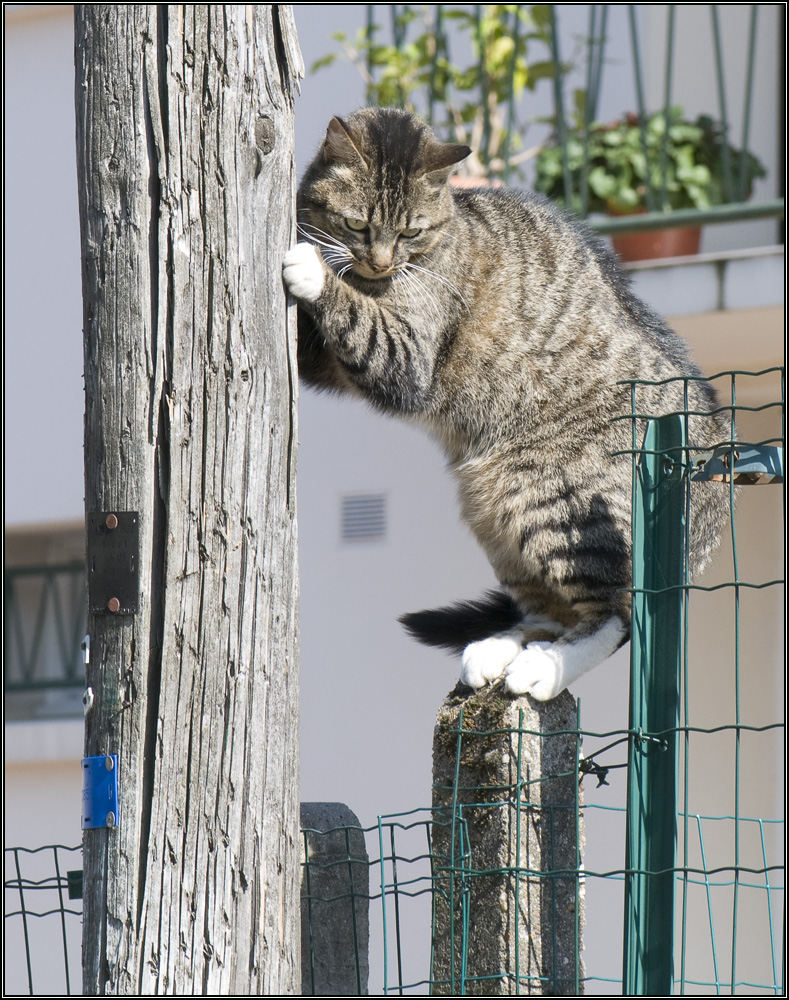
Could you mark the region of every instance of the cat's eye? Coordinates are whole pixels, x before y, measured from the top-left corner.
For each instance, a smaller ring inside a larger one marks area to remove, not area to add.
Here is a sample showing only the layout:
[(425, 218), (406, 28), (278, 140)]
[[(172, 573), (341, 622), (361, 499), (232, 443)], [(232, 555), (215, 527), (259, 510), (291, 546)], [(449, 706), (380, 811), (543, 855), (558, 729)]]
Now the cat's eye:
[(422, 230), (419, 228), (407, 228), (401, 231), (400, 235), (407, 238), (413, 238), (420, 234)]
[(348, 228), (356, 232), (360, 232), (367, 229), (368, 225), (367, 221), (359, 218), (346, 218), (344, 221)]

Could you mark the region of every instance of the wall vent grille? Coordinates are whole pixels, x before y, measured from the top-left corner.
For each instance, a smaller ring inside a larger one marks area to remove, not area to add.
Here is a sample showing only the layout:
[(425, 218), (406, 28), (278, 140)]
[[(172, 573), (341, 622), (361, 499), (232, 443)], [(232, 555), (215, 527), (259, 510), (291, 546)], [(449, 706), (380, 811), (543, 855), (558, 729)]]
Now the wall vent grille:
[(386, 535), (386, 496), (382, 494), (356, 494), (342, 497), (341, 506), (341, 534), (343, 540), (364, 540), (381, 539)]

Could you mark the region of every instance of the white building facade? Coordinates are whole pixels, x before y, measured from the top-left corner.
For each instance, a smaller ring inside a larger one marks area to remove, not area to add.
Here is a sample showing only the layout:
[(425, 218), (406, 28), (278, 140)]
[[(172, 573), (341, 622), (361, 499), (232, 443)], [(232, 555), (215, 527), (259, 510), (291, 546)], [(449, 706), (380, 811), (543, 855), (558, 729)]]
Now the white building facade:
[[(302, 392), (299, 421), (299, 519), (301, 582), (301, 689), (302, 801), (345, 801), (366, 826), (382, 815), (430, 805), (432, 732), (437, 707), (456, 681), (457, 665), (451, 658), (413, 644), (396, 622), (398, 614), (477, 596), (496, 583), (489, 565), (459, 519), (454, 489), (437, 448), (414, 428), (387, 420), (355, 403)], [(20, 596), (22, 645), (29, 652), (37, 634), (42, 635), (36, 670), (58, 670), (58, 640), (53, 622), (41, 627), (24, 588), (26, 570), (78, 566), (83, 557), (82, 356), (79, 237), (74, 152), (72, 11), (69, 5), (5, 5), (6, 253), (5, 260), (6, 564)], [(630, 266), (636, 290), (686, 337), (703, 371), (759, 371), (784, 363), (783, 248), (775, 220), (707, 228), (699, 257)], [(6, 845), (29, 847), (80, 843), (82, 715), (80, 686), (6, 691)], [(782, 602), (775, 589), (742, 599), (749, 607), (740, 644), (747, 649), (746, 709), (755, 726), (771, 724), (783, 699)], [(781, 194), (780, 38), (783, 5), (763, 4), (760, 14), (756, 114), (751, 128), (752, 144), (770, 171), (754, 196), (763, 199)], [(738, 553), (755, 579), (772, 580), (782, 575), (782, 514), (779, 488), (741, 490), (737, 522)], [(296, 110), (298, 164), (305, 167), (331, 115), (346, 113), (364, 102), (362, 85), (353, 67), (340, 63), (305, 80)], [(676, 96), (690, 114), (715, 110), (714, 68), (693, 40), (703, 31), (696, 5), (679, 5)], [(584, 728), (601, 733), (627, 726), (627, 649), (578, 683)], [(729, 688), (719, 679), (731, 645), (729, 596), (709, 596), (692, 639), (713, 718), (716, 699), (727, 699)], [(294, 11), (307, 67), (332, 48), (331, 31), (361, 27), (363, 5), (299, 5)], [(743, 809), (755, 816), (782, 816), (782, 743), (777, 736), (743, 789)], [(650, 94), (661, 94), (665, 5), (638, 5), (643, 37), (656, 43), (645, 59)], [(747, 6), (734, 4), (724, 24), (724, 47), (731, 64), (742, 67)], [(710, 760), (695, 780), (696, 810), (715, 809), (721, 761)], [(739, 401), (758, 407), (781, 396), (780, 377), (742, 380)], [(611, 827), (598, 820), (587, 823), (587, 865), (607, 865)], [(620, 920), (618, 912), (597, 923), (587, 917), (587, 952), (612, 950), (607, 923)], [(587, 790), (587, 801), (622, 805), (624, 771), (612, 775), (610, 788)], [(731, 552), (725, 548), (704, 582), (711, 586), (731, 575)], [(774, 437), (774, 411), (751, 416), (751, 435)], [(611, 117), (624, 111), (616, 86), (603, 100)], [(75, 592), (64, 576), (56, 583), (65, 609)], [(13, 652), (7, 617), (6, 677), (14, 677)], [(738, 121), (741, 88), (732, 87), (731, 119)], [(624, 22), (610, 27), (614, 40), (627, 37)], [(361, 510), (373, 519), (365, 527), (357, 518)]]

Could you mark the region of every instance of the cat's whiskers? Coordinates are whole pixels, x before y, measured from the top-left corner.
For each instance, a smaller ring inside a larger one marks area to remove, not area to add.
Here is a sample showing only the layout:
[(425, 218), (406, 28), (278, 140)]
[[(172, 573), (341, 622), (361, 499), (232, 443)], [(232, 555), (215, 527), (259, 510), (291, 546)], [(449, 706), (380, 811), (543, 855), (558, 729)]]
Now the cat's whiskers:
[(430, 294), (429, 290), (420, 276), (403, 269), (397, 276), (397, 280), (392, 283), (396, 295), (399, 286), (404, 293), (408, 308), (421, 317), (426, 318), (437, 325), (441, 325), (440, 311), (437, 305), (435, 296)]
[(297, 231), (308, 239), (325, 246), (330, 246), (347, 251), (347, 247), (341, 242), (323, 230), (310, 224), (303, 224), (299, 223), (297, 226)]
[(337, 272), (337, 277), (341, 279), (348, 271), (353, 269), (355, 263), (352, 259), (352, 261), (344, 264)]
[(416, 278), (416, 275), (412, 272), (419, 272), (437, 280), (455, 295), (470, 315), (470, 310), (468, 305), (459, 289), (452, 283), (432, 269), (408, 261), (404, 263), (403, 267), (405, 271), (409, 272), (409, 277)]
[(345, 245), (324, 231), (314, 226), (298, 224), (296, 228), (298, 232), (314, 245), (322, 247), (321, 255), (328, 265), (341, 277), (357, 263), (356, 259)]
[[(410, 285), (407, 274), (399, 270), (393, 277), (391, 285), (397, 306), (397, 311), (402, 315), (410, 313), (419, 313), (426, 303), (421, 295), (416, 303)], [(401, 306), (401, 295), (402, 294), (403, 303)]]
[(398, 277), (397, 284), (401, 286), (410, 304), (416, 303), (417, 308), (427, 309), (431, 313), (434, 309), (433, 300), (421, 279), (416, 275), (404, 270)]

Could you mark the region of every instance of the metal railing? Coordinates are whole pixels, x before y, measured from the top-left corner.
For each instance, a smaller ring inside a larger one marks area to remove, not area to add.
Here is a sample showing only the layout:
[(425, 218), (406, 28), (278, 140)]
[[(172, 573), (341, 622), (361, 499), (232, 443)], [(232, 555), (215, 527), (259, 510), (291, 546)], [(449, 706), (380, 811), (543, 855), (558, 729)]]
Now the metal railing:
[(5, 693), (78, 686), (84, 684), (84, 661), (81, 649), (86, 624), (85, 569), (83, 562), (57, 565), (10, 568), (4, 569), (4, 689)]
[[(597, 121), (606, 66), (629, 65), (634, 105), (627, 117), (641, 138), (629, 170), (638, 189), (638, 213), (590, 219), (592, 227), (603, 234), (665, 228), (669, 211), (672, 227), (784, 217), (784, 200), (773, 197), (749, 202), (753, 179), (764, 175), (764, 168), (749, 151), (757, 102), (756, 71), (761, 54), (757, 42), (761, 4), (749, 4), (745, 62), (742, 80), (726, 62), (722, 23), (728, 5), (709, 5), (709, 32), (693, 39), (714, 65), (715, 108), (686, 127), (695, 128), (693, 164), (673, 162), (669, 126), (656, 142), (649, 122), (672, 122), (677, 117), (676, 54), (682, 16), (681, 5), (666, 4), (665, 38), (648, 37), (649, 51), (662, 51), (662, 95), (658, 107), (649, 109), (644, 34), (637, 5), (590, 4), (583, 55), (566, 61), (562, 46), (563, 5), (387, 5), (388, 15), (380, 15), (381, 5), (367, 5), (366, 21), (354, 43), (345, 40), (346, 51), (365, 79), (367, 103), (398, 104), (425, 116), (444, 139), (470, 143), (477, 153), (470, 161), (471, 173), (511, 181), (530, 158), (538, 164), (536, 181), (529, 166), (526, 180), (584, 218), (600, 209), (600, 159), (593, 158), (592, 145), (610, 127)], [(546, 115), (523, 116), (524, 103), (534, 107), (540, 80), (551, 84), (551, 110)], [(525, 126), (549, 119), (553, 134), (539, 145), (524, 149)], [(630, 51), (624, 51), (621, 36), (615, 54), (607, 49), (611, 27), (617, 18), (626, 18)], [(555, 149), (553, 179), (541, 174), (540, 157), (547, 146)], [(741, 112), (735, 137), (732, 90), (742, 86)], [(582, 64), (584, 85), (569, 95), (572, 69), (576, 79)], [(464, 52), (471, 46), (472, 52), (453, 61), (453, 52)], [(700, 175), (703, 179), (703, 193), (693, 186)], [(537, 92), (526, 101), (524, 90)]]

